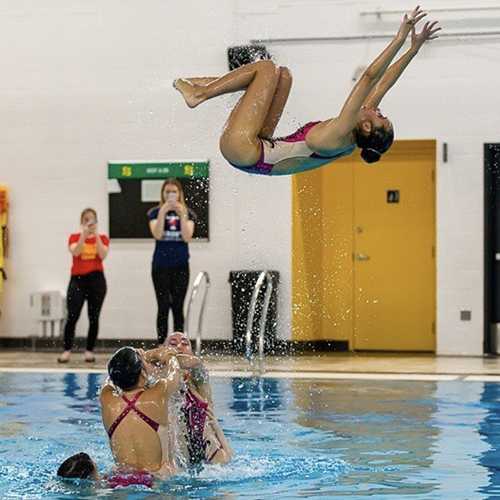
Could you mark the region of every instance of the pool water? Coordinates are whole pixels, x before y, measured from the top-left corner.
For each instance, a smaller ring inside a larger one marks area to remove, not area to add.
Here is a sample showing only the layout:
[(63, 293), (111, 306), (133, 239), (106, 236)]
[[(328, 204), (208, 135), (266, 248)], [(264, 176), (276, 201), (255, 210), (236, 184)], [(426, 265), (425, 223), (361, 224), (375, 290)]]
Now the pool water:
[(84, 450), (95, 459), (101, 471), (110, 469), (113, 461), (100, 419), (98, 392), (105, 376), (100, 374), (66, 374), (0, 373), (0, 499), (83, 499), (87, 498), (136, 500), (157, 499), (211, 499), (215, 500), (276, 499), (374, 498), (467, 500), (500, 498), (500, 384), (473, 382), (416, 382), (356, 380), (324, 381), (241, 378), (216, 378), (212, 380), (218, 416), (236, 454), (236, 460), (225, 466), (205, 466), (202, 470), (183, 473), (154, 491), (138, 487), (113, 490), (95, 487), (87, 482), (66, 483), (55, 478), (57, 467), (66, 457)]

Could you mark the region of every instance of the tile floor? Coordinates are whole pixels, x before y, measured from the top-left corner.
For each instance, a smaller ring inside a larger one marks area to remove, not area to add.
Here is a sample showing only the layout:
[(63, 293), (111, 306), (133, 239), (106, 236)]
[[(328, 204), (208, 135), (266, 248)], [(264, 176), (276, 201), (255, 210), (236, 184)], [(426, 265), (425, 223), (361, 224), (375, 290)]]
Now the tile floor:
[[(463, 357), (420, 355), (408, 355), (359, 353), (355, 354), (345, 353), (320, 353), (315, 355), (302, 355), (271, 357), (265, 358), (266, 371), (301, 374), (306, 377), (310, 374), (319, 373), (332, 374), (390, 374), (455, 375), (459, 376), (476, 375), (490, 375), (500, 377), (500, 357)], [(111, 353), (96, 353), (96, 363), (84, 363), (83, 353), (73, 353), (69, 363), (62, 365), (57, 363), (58, 352), (43, 352), (3, 350), (0, 354), (0, 370), (16, 368), (30, 370), (58, 370), (65, 371), (92, 370), (104, 371)], [(243, 357), (211, 354), (203, 357), (210, 372), (223, 372), (229, 375), (233, 372), (249, 372), (249, 365)]]

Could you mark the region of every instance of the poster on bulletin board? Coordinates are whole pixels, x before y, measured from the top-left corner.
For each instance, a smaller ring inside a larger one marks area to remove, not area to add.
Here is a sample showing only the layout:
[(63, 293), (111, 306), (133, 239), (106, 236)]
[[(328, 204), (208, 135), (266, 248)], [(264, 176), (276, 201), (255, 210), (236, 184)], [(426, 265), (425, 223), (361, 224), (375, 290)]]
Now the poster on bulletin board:
[(208, 241), (209, 237), (209, 160), (203, 160), (167, 160), (163, 161), (108, 161), (109, 226), (111, 239), (139, 239), (152, 238), (149, 226), (147, 214), (150, 209), (159, 205), (161, 197), (161, 189), (165, 180), (169, 178), (176, 178), (181, 184), (184, 192), (186, 204), (194, 213), (196, 217), (195, 231), (193, 238)]

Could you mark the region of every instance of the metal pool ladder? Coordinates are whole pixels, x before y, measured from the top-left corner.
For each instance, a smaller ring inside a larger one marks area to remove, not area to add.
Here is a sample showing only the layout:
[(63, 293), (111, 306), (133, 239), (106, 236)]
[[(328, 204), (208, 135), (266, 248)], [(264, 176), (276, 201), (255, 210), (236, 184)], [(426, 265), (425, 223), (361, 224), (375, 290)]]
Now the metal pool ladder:
[(194, 281), (187, 310), (185, 326), (185, 330), (189, 336), (190, 330), (190, 322), (192, 305), (197, 294), (200, 285), (204, 278), (205, 282), (205, 287), (198, 320), (198, 326), (196, 336), (195, 353), (198, 357), (201, 352), (201, 342), (202, 322), (207, 298), (211, 283), (209, 274), (205, 271), (200, 271)]
[(255, 285), (249, 307), (245, 340), (246, 342), (246, 358), (250, 365), (253, 366), (253, 356), (251, 347), (252, 341), (252, 329), (258, 295), (263, 284), (266, 280), (266, 291), (261, 315), (260, 319), (258, 339), (258, 365), (259, 375), (265, 373), (264, 360), (264, 340), (265, 326), (273, 285), (273, 277), (269, 271), (262, 271), (259, 276)]

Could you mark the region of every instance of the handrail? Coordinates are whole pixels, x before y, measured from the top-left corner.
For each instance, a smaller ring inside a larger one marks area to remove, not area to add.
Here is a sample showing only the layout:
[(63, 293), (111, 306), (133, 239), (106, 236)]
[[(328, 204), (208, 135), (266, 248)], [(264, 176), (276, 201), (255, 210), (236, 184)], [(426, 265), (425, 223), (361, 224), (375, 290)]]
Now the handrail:
[(253, 362), (253, 358), (251, 349), (252, 337), (252, 329), (258, 295), (263, 284), (264, 280), (266, 280), (266, 292), (260, 320), (258, 342), (258, 351), (259, 371), (260, 375), (264, 373), (264, 340), (265, 326), (273, 285), (273, 277), (269, 271), (262, 271), (259, 276), (255, 285), (250, 302), (247, 322), (246, 337), (246, 359), (251, 363)]
[(205, 271), (200, 271), (194, 281), (190, 299), (188, 305), (185, 324), (185, 330), (188, 335), (190, 334), (190, 328), (189, 328), (191, 313), (191, 308), (202, 280), (205, 278), (205, 292), (203, 296), (198, 322), (195, 347), (195, 353), (198, 357), (201, 352), (201, 331), (203, 316), (207, 298), (211, 283), (209, 274)]

